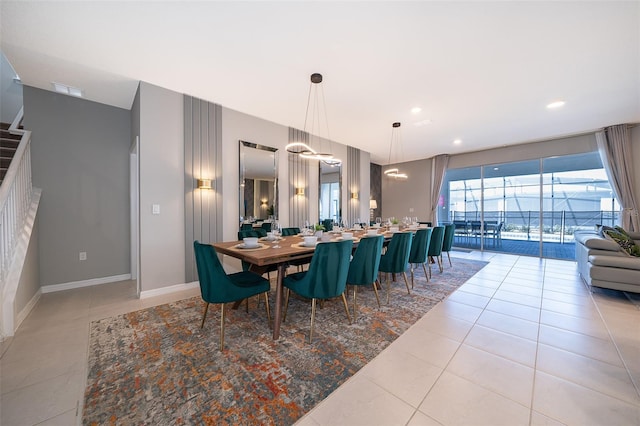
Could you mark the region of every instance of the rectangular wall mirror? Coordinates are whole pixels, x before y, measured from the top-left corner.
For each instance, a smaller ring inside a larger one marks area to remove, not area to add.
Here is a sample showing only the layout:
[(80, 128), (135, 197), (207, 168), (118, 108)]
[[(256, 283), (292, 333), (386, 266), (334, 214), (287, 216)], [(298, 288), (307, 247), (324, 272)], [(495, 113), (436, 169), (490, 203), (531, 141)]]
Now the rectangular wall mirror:
[(270, 147), (246, 141), (240, 141), (240, 160), (239, 175), (240, 188), (239, 207), (240, 221), (266, 220), (271, 217), (277, 218), (278, 199), (277, 184), (277, 149)]
[(319, 213), (320, 223), (324, 220), (331, 219), (335, 223), (340, 223), (342, 214), (341, 207), (341, 165), (330, 165), (320, 160), (319, 173), (320, 173), (319, 180), (320, 186)]

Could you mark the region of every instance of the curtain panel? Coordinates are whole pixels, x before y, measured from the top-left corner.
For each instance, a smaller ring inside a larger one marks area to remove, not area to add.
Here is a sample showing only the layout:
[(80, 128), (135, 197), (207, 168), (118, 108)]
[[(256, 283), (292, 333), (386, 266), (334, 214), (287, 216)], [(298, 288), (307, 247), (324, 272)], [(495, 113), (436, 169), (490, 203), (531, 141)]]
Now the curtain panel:
[(442, 154), (434, 157), (432, 161), (431, 198), (431, 220), (434, 226), (438, 223), (437, 211), (441, 188), (448, 165), (449, 159), (449, 154)]
[(638, 216), (638, 205), (634, 193), (633, 171), (630, 127), (626, 124), (622, 124), (605, 128), (595, 134), (599, 153), (614, 193), (621, 207), (621, 226), (627, 231), (640, 231), (640, 220)]

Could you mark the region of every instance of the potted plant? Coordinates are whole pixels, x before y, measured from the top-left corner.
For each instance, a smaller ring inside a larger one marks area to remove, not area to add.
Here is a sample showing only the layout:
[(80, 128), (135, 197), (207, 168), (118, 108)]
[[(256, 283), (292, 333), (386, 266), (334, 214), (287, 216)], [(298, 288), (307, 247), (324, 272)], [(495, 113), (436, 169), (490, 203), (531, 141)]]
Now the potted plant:
[(315, 235), (319, 238), (321, 238), (325, 229), (323, 225), (321, 224), (316, 224), (315, 226), (314, 224)]

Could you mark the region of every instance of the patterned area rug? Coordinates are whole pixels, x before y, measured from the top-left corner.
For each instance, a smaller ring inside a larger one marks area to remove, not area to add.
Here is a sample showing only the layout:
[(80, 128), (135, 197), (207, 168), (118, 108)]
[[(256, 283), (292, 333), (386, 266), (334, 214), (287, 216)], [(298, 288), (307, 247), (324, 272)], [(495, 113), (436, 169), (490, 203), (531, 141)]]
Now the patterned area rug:
[[(446, 266), (443, 274), (434, 270), (432, 282), (427, 283), (421, 269), (417, 271), (414, 290), (408, 295), (403, 280), (392, 284), (390, 305), (386, 307), (386, 291), (379, 292), (383, 306), (379, 311), (371, 286), (358, 289), (359, 316), (356, 323), (349, 326), (341, 299), (326, 301), (322, 309), (317, 310), (313, 343), (307, 344), (310, 322), (311, 302), (291, 296), (286, 322), (282, 325), (280, 341), (273, 342), (263, 304), (257, 308), (257, 298), (251, 298), (249, 314), (243, 307), (237, 310), (228, 309), (224, 352), (218, 351), (220, 306), (211, 304), (204, 328), (199, 329), (204, 303), (199, 297), (184, 300), (93, 322), (91, 326), (89, 353), (89, 369), (83, 417), (83, 424), (217, 424), (292, 424), (317, 404), (385, 348), (434, 306), (483, 267), (487, 262), (455, 259), (453, 268)], [(349, 290), (348, 306), (352, 307), (352, 292)]]

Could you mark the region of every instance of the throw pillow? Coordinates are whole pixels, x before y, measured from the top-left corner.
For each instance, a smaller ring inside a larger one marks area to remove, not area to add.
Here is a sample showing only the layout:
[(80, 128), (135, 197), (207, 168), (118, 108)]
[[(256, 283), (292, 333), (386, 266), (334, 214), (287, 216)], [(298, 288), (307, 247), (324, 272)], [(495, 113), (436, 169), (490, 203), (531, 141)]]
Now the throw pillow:
[(609, 229), (603, 231), (604, 235), (609, 238), (615, 241), (627, 255), (636, 257), (640, 257), (640, 247), (627, 235), (622, 233), (615, 229)]

